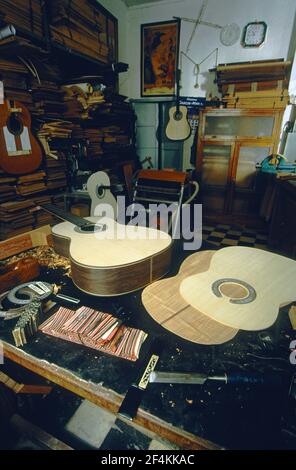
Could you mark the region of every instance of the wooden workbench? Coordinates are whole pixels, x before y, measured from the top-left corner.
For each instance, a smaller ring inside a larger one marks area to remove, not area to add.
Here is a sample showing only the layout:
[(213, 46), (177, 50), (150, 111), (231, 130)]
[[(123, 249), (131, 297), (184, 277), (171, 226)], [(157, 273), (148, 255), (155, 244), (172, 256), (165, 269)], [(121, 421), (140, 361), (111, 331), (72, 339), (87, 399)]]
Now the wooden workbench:
[[(268, 363), (248, 356), (250, 351), (261, 355), (257, 332), (240, 332), (232, 341), (220, 346), (210, 347), (198, 345), (183, 340), (163, 329), (150, 318), (141, 303), (141, 291), (116, 298), (101, 299), (85, 295), (74, 287), (70, 279), (63, 277), (63, 293), (81, 298), (81, 305), (85, 305), (109, 312), (120, 318), (128, 325), (140, 328), (148, 333), (148, 339), (144, 342), (139, 361), (131, 362), (98, 352), (89, 348), (38, 333), (30, 343), (22, 348), (16, 348), (13, 344), (9, 331), (0, 331), (0, 338), (3, 342), (5, 357), (13, 362), (116, 414), (128, 388), (137, 378), (140, 370), (147, 361), (150, 343), (157, 336), (164, 342), (165, 346), (157, 368), (163, 370), (186, 372), (220, 373), (227, 368), (240, 370), (244, 367), (259, 371), (272, 366), (278, 367), (278, 363)], [(190, 385), (150, 384), (142, 402), (134, 423), (174, 443), (181, 449), (216, 449), (226, 446), (230, 447), (241, 446), (240, 439), (247, 444), (263, 435), (259, 425), (255, 429), (252, 420), (256, 421), (261, 414), (267, 414), (266, 407), (278, 413), (278, 395), (270, 391), (267, 397), (256, 390), (250, 390), (243, 386), (232, 390), (227, 386), (208, 385), (204, 387)], [(287, 316), (282, 315), (271, 330), (276, 343), (285, 343), (283, 350), (289, 352), (289, 339), (286, 333), (289, 321)], [(192, 252), (177, 250), (173, 260), (171, 276), (178, 271), (181, 261)], [(40, 278), (49, 282), (61, 282), (59, 269), (42, 273)], [(272, 430), (271, 425), (264, 437), (267, 438)], [(254, 408), (248, 409), (248, 399)], [(246, 431), (248, 438), (242, 436)], [(219, 446), (211, 442), (218, 442)], [(237, 439), (237, 443), (231, 444)]]

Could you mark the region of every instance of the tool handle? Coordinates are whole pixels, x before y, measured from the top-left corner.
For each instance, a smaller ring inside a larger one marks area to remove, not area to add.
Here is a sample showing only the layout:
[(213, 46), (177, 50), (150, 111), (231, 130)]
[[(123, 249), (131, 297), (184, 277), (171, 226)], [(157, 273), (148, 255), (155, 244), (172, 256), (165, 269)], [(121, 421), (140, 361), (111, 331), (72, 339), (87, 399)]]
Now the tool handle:
[(134, 420), (133, 419), (136, 415), (144, 394), (145, 392), (146, 391), (140, 388), (135, 385), (131, 385), (122, 403), (118, 412), (118, 414), (130, 420)]
[(250, 372), (246, 373), (242, 372), (238, 372), (240, 373), (225, 374), (226, 378), (226, 384), (238, 385), (242, 384), (249, 385), (257, 385), (268, 386), (277, 388), (283, 385), (282, 377), (278, 376), (273, 373), (269, 374), (264, 374), (256, 372)]

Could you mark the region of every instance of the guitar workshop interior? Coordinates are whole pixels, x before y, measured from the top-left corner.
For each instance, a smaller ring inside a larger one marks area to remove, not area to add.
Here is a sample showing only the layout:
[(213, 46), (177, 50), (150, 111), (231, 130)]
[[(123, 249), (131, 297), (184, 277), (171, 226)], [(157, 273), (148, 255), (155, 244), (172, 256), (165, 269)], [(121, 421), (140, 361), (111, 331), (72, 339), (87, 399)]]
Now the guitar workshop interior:
[(211, 458), (219, 450), (228, 460), (231, 450), (252, 451), (296, 450), (296, 0), (0, 0), (0, 449), (12, 452), (27, 450), (93, 450), (86, 456), (104, 465), (197, 464), (201, 455)]

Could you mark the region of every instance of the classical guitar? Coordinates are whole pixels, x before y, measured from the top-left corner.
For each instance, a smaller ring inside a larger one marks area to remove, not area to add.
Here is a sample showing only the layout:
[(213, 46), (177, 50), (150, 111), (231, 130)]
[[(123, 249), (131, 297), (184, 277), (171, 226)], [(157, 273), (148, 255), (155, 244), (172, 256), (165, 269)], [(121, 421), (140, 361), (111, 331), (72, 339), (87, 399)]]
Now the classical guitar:
[(249, 247), (234, 246), (218, 249), (212, 257), (209, 269), (203, 272), (193, 274), (182, 280), (179, 291), (184, 301), (202, 313), (210, 319), (232, 328), (253, 331), (269, 328), (277, 319), (279, 308), (292, 302), (296, 299), (296, 261), (267, 251)]
[(57, 253), (69, 258), (71, 263), (72, 280), (77, 287), (87, 293), (98, 296), (116, 296), (137, 290), (164, 276), (169, 269), (170, 265), (172, 240), (169, 235), (156, 229), (120, 224), (108, 217), (93, 217), (81, 218), (65, 212), (53, 205), (47, 204), (39, 207), (66, 221), (52, 227), (52, 233), (54, 248)]
[(10, 174), (21, 174), (30, 173), (37, 169), (40, 165), (42, 160), (42, 151), (40, 146), (31, 131), (31, 117), (29, 112), (25, 106), (19, 102), (5, 100), (0, 107), (0, 167), (6, 172)]
[(180, 71), (178, 68), (177, 72), (176, 89), (176, 105), (170, 108), (169, 113), (169, 120), (165, 130), (167, 138), (171, 140), (185, 140), (190, 136), (191, 130), (187, 117), (187, 110), (186, 106), (180, 106)]

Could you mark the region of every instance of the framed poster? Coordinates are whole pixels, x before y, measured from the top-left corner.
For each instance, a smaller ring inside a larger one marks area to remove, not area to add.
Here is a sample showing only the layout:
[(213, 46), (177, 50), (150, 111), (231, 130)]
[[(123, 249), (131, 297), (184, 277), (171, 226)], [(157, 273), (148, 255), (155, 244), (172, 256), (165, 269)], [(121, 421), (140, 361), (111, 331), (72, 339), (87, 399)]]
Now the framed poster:
[(178, 66), (180, 22), (179, 20), (168, 21), (141, 25), (141, 96), (145, 97), (168, 96), (172, 96), (175, 94), (176, 80), (176, 74)]

